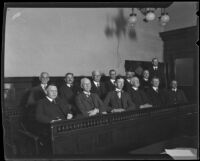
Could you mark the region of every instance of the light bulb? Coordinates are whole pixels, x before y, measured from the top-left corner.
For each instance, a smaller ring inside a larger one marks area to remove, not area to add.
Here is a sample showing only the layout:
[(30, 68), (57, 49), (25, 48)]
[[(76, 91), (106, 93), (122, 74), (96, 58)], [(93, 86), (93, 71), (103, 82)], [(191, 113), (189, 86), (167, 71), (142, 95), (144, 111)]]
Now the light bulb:
[(165, 13), (165, 14), (161, 16), (160, 21), (161, 19), (161, 22), (165, 23), (169, 22), (170, 18), (168, 14)]
[(130, 24), (132, 24), (136, 23), (137, 19), (136, 14), (131, 14), (128, 21), (129, 21)]
[(151, 21), (155, 19), (155, 13), (151, 11), (150, 11), (148, 12), (147, 12), (146, 16), (146, 20), (149, 21)]

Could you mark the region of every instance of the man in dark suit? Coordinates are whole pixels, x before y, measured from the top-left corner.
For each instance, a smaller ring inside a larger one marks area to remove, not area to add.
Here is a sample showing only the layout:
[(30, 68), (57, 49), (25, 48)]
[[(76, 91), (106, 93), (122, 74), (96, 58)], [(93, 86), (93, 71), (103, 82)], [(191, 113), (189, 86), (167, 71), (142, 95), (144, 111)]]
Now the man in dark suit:
[(121, 77), (117, 77), (116, 80), (115, 85), (116, 87), (114, 91), (110, 91), (107, 95), (104, 101), (104, 103), (107, 108), (107, 112), (122, 112), (128, 110), (132, 110), (136, 109), (135, 105), (132, 101), (128, 93), (122, 90), (124, 85), (124, 79)]
[(163, 107), (165, 105), (166, 99), (165, 101), (165, 96), (166, 96), (164, 91), (163, 90), (159, 88), (159, 85), (160, 81), (158, 77), (153, 77), (151, 82), (152, 86), (152, 87), (148, 89), (146, 93), (149, 98), (150, 102), (151, 105), (152, 103), (153, 107)]
[(170, 86), (171, 87), (167, 92), (167, 96), (168, 96), (167, 100), (167, 104), (169, 105), (173, 105), (182, 104), (188, 103), (188, 101), (183, 91), (182, 90), (177, 88), (178, 86), (178, 84), (176, 80), (172, 80)]
[(152, 79), (154, 77), (158, 77), (160, 80), (160, 88), (164, 88), (166, 84), (165, 83), (165, 78), (164, 69), (160, 67), (162, 66), (159, 65), (159, 62), (157, 58), (153, 58), (152, 61), (152, 65), (149, 69), (150, 75), (150, 79)]
[(36, 119), (38, 122), (45, 123), (51, 123), (56, 121), (63, 120), (71, 119), (73, 115), (71, 114), (70, 107), (71, 105), (66, 102), (63, 100), (57, 97), (58, 95), (58, 93), (56, 85), (52, 84), (49, 84), (46, 90), (47, 90), (47, 96), (39, 101), (37, 105), (36, 112)]
[(73, 115), (75, 115), (79, 113), (78, 109), (75, 106), (75, 97), (79, 91), (79, 89), (77, 85), (75, 84), (74, 83), (74, 77), (73, 73), (67, 73), (65, 76), (65, 84), (62, 85), (59, 89), (60, 98), (64, 99), (67, 102), (72, 105), (72, 109)]
[(81, 87), (83, 90), (82, 92), (77, 95), (75, 101), (77, 106), (81, 112), (82, 116), (93, 116), (99, 114), (99, 113), (106, 114), (105, 108), (103, 103), (102, 101), (96, 93), (92, 93), (90, 92), (91, 88), (91, 81), (87, 78), (82, 78), (81, 81)]
[(35, 129), (34, 133), (37, 134), (42, 141), (43, 145), (43, 148), (44, 152), (42, 153), (50, 154), (52, 153), (50, 137), (50, 123), (51, 123), (62, 120), (67, 120), (72, 118), (73, 116), (71, 113), (70, 109), (70, 105), (65, 102), (64, 100), (60, 99), (57, 97), (58, 93), (56, 85), (52, 84), (49, 84), (46, 89), (47, 93), (47, 96), (39, 101), (36, 108), (36, 114), (35, 118), (36, 118), (37, 129)]
[(132, 86), (130, 82), (131, 78), (136, 74), (132, 71), (130, 70), (127, 70), (126, 73), (126, 78), (125, 78), (123, 90), (126, 91), (128, 91)]
[(149, 75), (150, 77), (149, 71), (148, 70), (144, 70), (143, 72), (143, 76), (141, 80), (140, 81), (140, 88), (144, 90), (145, 91), (149, 88), (151, 87), (150, 79)]
[(101, 78), (101, 73), (98, 71), (93, 71), (92, 74), (91, 89), (91, 93), (95, 93), (103, 100), (105, 98), (107, 91), (105, 87), (105, 84), (102, 82), (100, 82)]
[(128, 92), (132, 100), (135, 104), (138, 109), (146, 108), (151, 107), (153, 106), (148, 102), (150, 102), (147, 96), (146, 97), (146, 93), (141, 89), (139, 89), (140, 85), (139, 78), (135, 76), (132, 78), (131, 79), (132, 88), (131, 89), (130, 88)]
[(115, 86), (116, 72), (114, 69), (112, 69), (109, 71), (109, 75), (110, 77), (108, 81), (107, 81), (105, 85), (108, 92), (111, 91), (115, 90)]

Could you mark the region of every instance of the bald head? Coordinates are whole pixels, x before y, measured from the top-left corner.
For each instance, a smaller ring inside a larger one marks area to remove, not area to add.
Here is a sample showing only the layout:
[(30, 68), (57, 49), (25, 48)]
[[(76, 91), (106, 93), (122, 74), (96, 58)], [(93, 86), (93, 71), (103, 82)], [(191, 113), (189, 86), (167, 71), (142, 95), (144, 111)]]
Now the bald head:
[(92, 77), (95, 82), (100, 82), (101, 77), (101, 73), (99, 71), (95, 70), (96, 71), (92, 71)]

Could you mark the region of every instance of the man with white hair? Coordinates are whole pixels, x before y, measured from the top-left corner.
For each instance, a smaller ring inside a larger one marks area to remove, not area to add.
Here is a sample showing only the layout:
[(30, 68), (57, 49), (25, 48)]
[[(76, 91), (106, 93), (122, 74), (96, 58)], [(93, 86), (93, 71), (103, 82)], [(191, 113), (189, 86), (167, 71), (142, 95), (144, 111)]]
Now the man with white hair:
[(131, 89), (130, 88), (128, 92), (131, 97), (132, 101), (136, 104), (136, 107), (140, 109), (150, 107), (152, 107), (152, 105), (148, 103), (150, 102), (144, 91), (141, 89), (139, 89), (140, 85), (140, 82), (138, 77), (135, 76), (132, 78), (131, 79), (132, 88)]
[(135, 105), (132, 101), (128, 93), (122, 90), (124, 85), (124, 79), (122, 77), (118, 76), (116, 77), (115, 86), (116, 86), (114, 91), (110, 91), (107, 95), (104, 101), (104, 103), (107, 108), (107, 112), (112, 112), (110, 113), (118, 112), (122, 112), (128, 110), (132, 110), (136, 109)]
[(30, 90), (30, 92), (27, 103), (27, 106), (35, 106), (38, 100), (39, 100), (45, 97), (46, 95), (46, 88), (50, 79), (49, 74), (46, 72), (42, 72), (39, 77), (39, 79), (41, 83), (38, 85), (34, 87)]
[(96, 93), (102, 100), (105, 98), (107, 91), (105, 87), (105, 84), (99, 80), (101, 80), (101, 73), (98, 71), (96, 70), (92, 72), (92, 78), (91, 87), (91, 91), (92, 93)]
[(104, 105), (102, 101), (96, 93), (91, 93), (91, 81), (87, 78), (82, 78), (81, 81), (81, 88), (84, 90), (76, 96), (75, 102), (77, 106), (81, 112), (83, 116), (93, 116), (102, 113), (102, 114), (106, 114)]

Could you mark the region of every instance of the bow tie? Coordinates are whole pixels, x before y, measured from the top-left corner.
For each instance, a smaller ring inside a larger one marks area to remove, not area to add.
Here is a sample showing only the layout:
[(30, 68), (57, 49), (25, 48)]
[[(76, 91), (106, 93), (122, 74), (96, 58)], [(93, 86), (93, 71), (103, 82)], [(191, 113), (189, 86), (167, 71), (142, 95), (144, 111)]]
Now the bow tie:
[(122, 90), (118, 89), (114, 90), (117, 92), (122, 92)]

